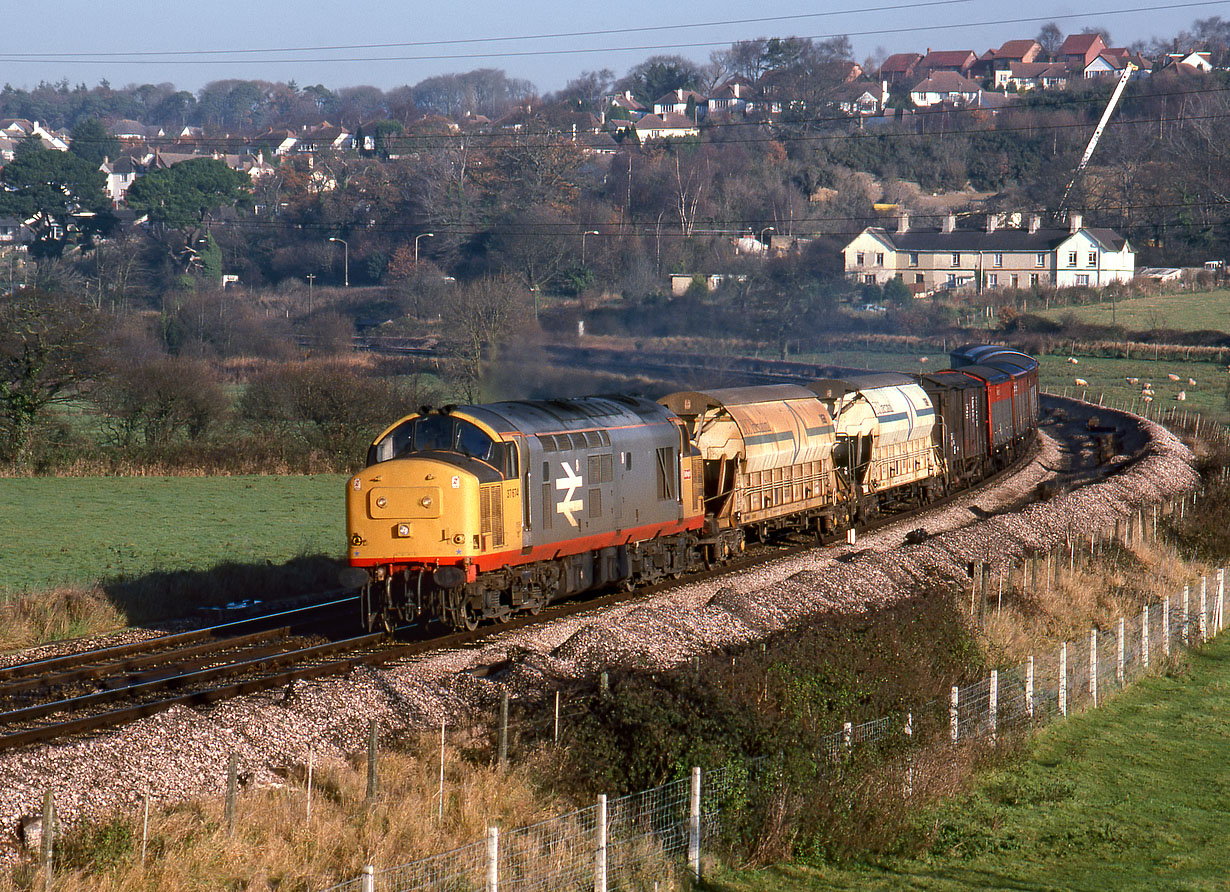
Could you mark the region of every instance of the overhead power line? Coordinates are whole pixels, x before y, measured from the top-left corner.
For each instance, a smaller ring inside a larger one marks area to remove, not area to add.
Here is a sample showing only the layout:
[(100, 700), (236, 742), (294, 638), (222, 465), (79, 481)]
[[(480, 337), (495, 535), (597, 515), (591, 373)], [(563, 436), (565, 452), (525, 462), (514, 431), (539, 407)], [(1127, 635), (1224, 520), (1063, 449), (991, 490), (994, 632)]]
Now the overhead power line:
[[(481, 52), (395, 55), (379, 55), (307, 58), (163, 58), (156, 60), (163, 65), (233, 65), (238, 62), (268, 64), (319, 64), (430, 61), (512, 58), (531, 56), (562, 56), (711, 48), (731, 44), (730, 39), (662, 44), (645, 44), (636, 46), (544, 48)], [(1173, 11), (1226, 5), (1227, 0), (1194, 0), (1189, 2), (1053, 15), (998, 19), (980, 21), (838, 32), (800, 37), (807, 40), (825, 40), (842, 37), (862, 37), (946, 31), (971, 28), (1072, 20), (1096, 16), (1106, 18), (1145, 12)], [(0, 61), (16, 64), (31, 63), (149, 65), (151, 58), (135, 58), (131, 53), (117, 58), (94, 53), (87, 56), (56, 56), (52, 54), (24, 54), (0, 53)], [(251, 50), (209, 51), (234, 56)]]
[(232, 54), (311, 52), (444, 46), (490, 43), (500, 43), (658, 32), (751, 24), (767, 24), (873, 13), (970, 4), (977, 0), (929, 0), (929, 2), (904, 3), (819, 12), (710, 21), (673, 25), (645, 26), (546, 33), (398, 42), (344, 44), (216, 50), (180, 50), (73, 53), (11, 53), (12, 58), (36, 57), (47, 59), (67, 59), (77, 57), (101, 58), (120, 57), (200, 56)]

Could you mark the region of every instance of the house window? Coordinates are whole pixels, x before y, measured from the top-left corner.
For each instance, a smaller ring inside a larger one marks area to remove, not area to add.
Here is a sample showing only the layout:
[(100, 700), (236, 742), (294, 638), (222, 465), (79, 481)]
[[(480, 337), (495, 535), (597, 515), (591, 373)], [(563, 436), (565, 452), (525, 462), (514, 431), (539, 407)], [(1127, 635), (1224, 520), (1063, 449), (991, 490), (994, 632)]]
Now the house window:
[(998, 278), (997, 274), (989, 274), (987, 278), (987, 286), (993, 288), (998, 287)]
[(946, 284), (950, 287), (954, 287), (958, 284), (958, 280), (956, 275), (951, 273), (947, 275)]
[(1089, 276), (1086, 274), (1078, 274), (1076, 277), (1076, 284), (1085, 286), (1089, 285)]
[(864, 252), (857, 252), (856, 257), (856, 265), (861, 266), (865, 265), (865, 256)]
[(884, 254), (881, 252), (877, 252), (876, 257), (876, 264), (880, 266), (884, 266)]
[(960, 252), (952, 252), (952, 266), (956, 267), (960, 267)]
[(1078, 260), (1078, 254), (1075, 250), (1069, 253), (1068, 258), (1068, 265), (1071, 267), (1076, 267)]
[(1019, 287), (1019, 275), (1015, 274), (1011, 274), (1011, 287), (1015, 288)]
[(1098, 264), (1098, 255), (1096, 251), (1092, 251), (1088, 253), (1087, 265), (1091, 268), (1096, 268)]
[(1039, 274), (1035, 273), (1030, 274), (1030, 282), (1031, 286), (1035, 286), (1039, 284)]
[(1046, 266), (1047, 254), (1043, 253), (1037, 253), (1035, 261), (1035, 267), (1042, 268)]
[(917, 267), (919, 263), (919, 252), (910, 252), (909, 257), (909, 265), (912, 267)]
[(915, 284), (924, 284), (924, 274), (918, 273), (915, 276)]
[(1003, 253), (996, 253), (994, 256), (994, 267), (1003, 267)]

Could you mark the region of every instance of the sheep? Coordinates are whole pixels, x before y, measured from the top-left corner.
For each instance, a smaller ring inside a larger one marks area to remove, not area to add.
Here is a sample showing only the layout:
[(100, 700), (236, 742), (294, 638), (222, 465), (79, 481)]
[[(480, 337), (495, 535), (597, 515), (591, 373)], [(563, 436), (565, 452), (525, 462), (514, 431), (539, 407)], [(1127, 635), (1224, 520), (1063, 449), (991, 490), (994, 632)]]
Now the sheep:
[(1186, 391), (1181, 391), (1176, 395), (1175, 399), (1179, 401), (1186, 401)]
[(1134, 386), (1139, 384), (1139, 378), (1135, 377), (1129, 377), (1125, 380), (1130, 384)]
[(1195, 379), (1189, 377), (1187, 380), (1187, 384), (1194, 387), (1197, 383)]
[(919, 363), (925, 364), (929, 361), (928, 357), (924, 356), (918, 358)]
[(1142, 402), (1149, 403), (1153, 401), (1153, 395), (1149, 394), (1144, 394), (1141, 398)]
[(1088, 387), (1088, 381), (1082, 378), (1078, 377), (1074, 379), (1076, 386), (1084, 387)]
[(1078, 364), (1079, 361), (1076, 358), (1069, 356), (1066, 361), (1071, 364)]
[(1180, 376), (1172, 373), (1167, 374), (1168, 379), (1172, 381), (1176, 381), (1176, 382), (1180, 380)]

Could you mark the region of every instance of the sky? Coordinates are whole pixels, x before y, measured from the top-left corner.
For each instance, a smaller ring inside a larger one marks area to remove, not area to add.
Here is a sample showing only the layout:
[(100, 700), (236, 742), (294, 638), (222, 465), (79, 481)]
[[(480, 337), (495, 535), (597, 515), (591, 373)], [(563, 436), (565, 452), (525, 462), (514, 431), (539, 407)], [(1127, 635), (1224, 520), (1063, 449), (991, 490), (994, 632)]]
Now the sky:
[(477, 0), (396, 3), (384, 0), (289, 4), (244, 0), (216, 0), (198, 5), (136, 0), (110, 5), (91, 0), (47, 0), (9, 5), (5, 17), (8, 52), (0, 53), (0, 82), (28, 88), (42, 80), (94, 86), (105, 79), (113, 86), (169, 82), (194, 93), (210, 81), (235, 78), (322, 84), (331, 89), (365, 84), (387, 89), (440, 74), (490, 67), (530, 81), (543, 93), (557, 90), (582, 71), (610, 68), (618, 75), (653, 54), (681, 54), (699, 63), (734, 41), (762, 36), (828, 37), (849, 34), (858, 61), (881, 50), (888, 53), (934, 49), (970, 49), (979, 54), (1010, 39), (1034, 37), (1045, 22), (1054, 21), (1066, 35), (1094, 25), (1108, 29), (1114, 46), (1154, 37), (1169, 38), (1199, 19), (1230, 16), (1230, 1), (1097, 0), (1017, 2), (1012, 0), (784, 0), (770, 5), (724, 0), (693, 4), (630, 0), (620, 3)]

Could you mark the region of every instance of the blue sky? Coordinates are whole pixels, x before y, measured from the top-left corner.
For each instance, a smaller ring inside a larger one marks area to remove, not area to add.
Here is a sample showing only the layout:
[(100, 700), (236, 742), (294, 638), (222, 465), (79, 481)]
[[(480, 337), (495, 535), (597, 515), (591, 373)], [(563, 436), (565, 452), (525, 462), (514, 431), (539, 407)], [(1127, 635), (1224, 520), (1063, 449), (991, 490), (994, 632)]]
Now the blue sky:
[[(741, 0), (712, 0), (700, 5), (631, 0), (618, 4), (492, 0), (396, 4), (383, 0), (353, 0), (338, 3), (276, 4), (254, 0), (217, 0), (201, 5), (136, 0), (106, 5), (93, 0), (13, 4), (6, 11), (7, 53), (0, 53), (0, 81), (27, 88), (43, 80), (95, 84), (105, 78), (115, 85), (170, 82), (194, 92), (211, 80), (242, 78), (319, 83), (331, 88), (369, 84), (385, 89), (447, 72), (490, 66), (533, 82), (542, 92), (554, 90), (585, 69), (612, 68), (618, 76), (649, 55), (674, 52), (705, 63), (712, 49), (757, 36), (825, 36), (849, 34), (859, 61), (881, 48), (889, 53), (930, 48), (985, 50), (1008, 39), (1035, 36), (1042, 24), (1053, 18), (1065, 34), (1093, 25), (1108, 28), (1116, 46), (1156, 36), (1169, 37), (1201, 18), (1230, 16), (1230, 0), (1189, 4), (1130, 0), (1117, 6), (1104, 0), (1076, 4), (1047, 0), (1027, 4), (1005, 0), (835, 0), (754, 4)], [(536, 36), (630, 28), (657, 29), (532, 39)], [(364, 48), (305, 49), (360, 45)]]

